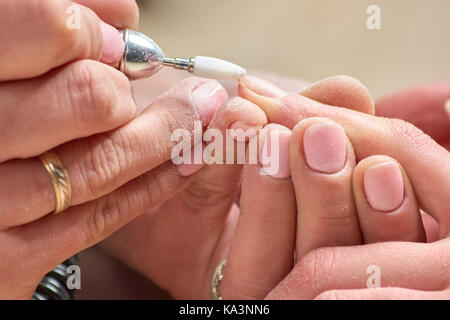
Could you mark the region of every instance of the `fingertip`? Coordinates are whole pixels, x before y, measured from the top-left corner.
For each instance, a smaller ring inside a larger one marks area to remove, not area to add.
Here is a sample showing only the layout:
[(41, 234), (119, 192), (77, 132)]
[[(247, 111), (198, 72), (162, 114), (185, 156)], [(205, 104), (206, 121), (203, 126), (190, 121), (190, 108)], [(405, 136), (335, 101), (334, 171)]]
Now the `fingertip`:
[(119, 31), (112, 26), (102, 21), (100, 21), (102, 36), (103, 40), (101, 61), (107, 64), (117, 64), (122, 57), (124, 53), (124, 49), (125, 47), (123, 39)]
[(366, 86), (365, 86), (358, 80), (352, 77), (341, 75), (339, 76), (335, 76), (321, 80), (311, 85), (300, 92), (300, 94), (306, 97), (328, 105), (348, 108), (369, 114), (375, 114), (375, 106), (373, 98)]
[(92, 9), (102, 20), (118, 29), (130, 28), (131, 29), (137, 29), (139, 21), (139, 8), (135, 0), (72, 0), (75, 2)]
[(252, 102), (260, 107), (266, 114), (269, 120), (271, 121), (277, 117), (277, 113), (282, 105), (281, 98), (277, 97), (277, 95), (280, 96), (281, 89), (273, 89), (277, 87), (264, 80), (255, 77), (247, 76), (239, 79), (238, 91), (238, 95), (243, 98)]
[(215, 116), (213, 120), (214, 124), (219, 124), (225, 127), (229, 125), (230, 123), (238, 121), (246, 124), (251, 127), (262, 127), (267, 124), (268, 121), (266, 115), (263, 110), (253, 103), (240, 97), (234, 97), (221, 106), (217, 111)]
[(404, 169), (398, 161), (390, 157), (382, 155), (376, 155), (364, 159), (359, 162), (354, 170), (352, 179), (353, 191), (363, 234), (365, 241), (369, 243), (383, 241), (425, 241), (425, 233), (419, 211), (419, 209), (412, 186)]

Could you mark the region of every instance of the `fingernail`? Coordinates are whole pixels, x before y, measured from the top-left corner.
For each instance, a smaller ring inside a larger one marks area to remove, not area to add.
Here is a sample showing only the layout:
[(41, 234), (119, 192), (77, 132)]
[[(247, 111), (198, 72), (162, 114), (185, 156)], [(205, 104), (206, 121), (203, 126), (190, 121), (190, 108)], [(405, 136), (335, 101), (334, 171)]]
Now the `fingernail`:
[(259, 129), (261, 129), (261, 126), (257, 127), (249, 125), (240, 121), (236, 121), (229, 127), (232, 131), (232, 135), (233, 139), (239, 142), (244, 142), (248, 141), (252, 138), (255, 137)]
[(367, 200), (372, 208), (375, 210), (387, 212), (397, 209), (403, 201), (404, 195), (404, 185), (402, 175), (398, 165), (392, 162), (387, 162), (374, 165), (366, 169), (364, 176), (364, 189)]
[(261, 173), (277, 179), (286, 179), (290, 177), (289, 148), (289, 144), (291, 133), (286, 131), (270, 130), (265, 138), (265, 139), (259, 150), (261, 167)]
[(310, 168), (320, 172), (329, 174), (338, 172), (344, 168), (346, 157), (346, 136), (343, 128), (336, 124), (330, 123), (322, 123), (309, 126), (304, 133), (304, 140), (303, 145), (307, 164)]
[(287, 95), (288, 93), (271, 83), (262, 79), (255, 77), (250, 76), (246, 76), (240, 79), (240, 84), (246, 87), (252, 91), (260, 95), (271, 98), (281, 98)]
[(207, 81), (195, 89), (192, 93), (192, 97), (194, 105), (198, 113), (203, 126), (205, 126), (209, 123), (218, 107), (224, 103), (227, 98), (227, 94), (223, 87), (219, 83), (215, 81)]
[(122, 57), (124, 53), (124, 43), (122, 37), (117, 29), (101, 21), (101, 29), (103, 37), (103, 44), (101, 61), (107, 64), (112, 64), (118, 62)]

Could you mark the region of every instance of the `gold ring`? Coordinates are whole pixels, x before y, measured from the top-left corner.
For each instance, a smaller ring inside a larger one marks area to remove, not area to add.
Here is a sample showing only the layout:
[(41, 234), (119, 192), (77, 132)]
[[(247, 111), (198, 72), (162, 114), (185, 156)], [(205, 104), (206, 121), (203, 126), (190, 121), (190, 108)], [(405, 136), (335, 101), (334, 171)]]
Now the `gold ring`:
[(39, 158), (42, 163), (49, 174), (53, 185), (56, 197), (56, 207), (53, 213), (56, 214), (66, 209), (70, 206), (71, 202), (71, 183), (67, 172), (56, 153), (52, 151), (50, 151), (41, 155)]
[(223, 278), (223, 271), (225, 267), (226, 263), (226, 259), (224, 259), (217, 267), (213, 275), (211, 282), (211, 296), (213, 300), (222, 300), (222, 298), (218, 289), (218, 287), (220, 284)]

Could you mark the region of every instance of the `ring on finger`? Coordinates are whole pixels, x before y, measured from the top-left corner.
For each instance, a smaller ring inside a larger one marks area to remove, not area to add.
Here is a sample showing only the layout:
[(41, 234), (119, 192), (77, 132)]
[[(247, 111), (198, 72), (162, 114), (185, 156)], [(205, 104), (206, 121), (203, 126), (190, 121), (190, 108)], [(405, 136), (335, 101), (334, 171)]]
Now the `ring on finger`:
[(59, 158), (56, 153), (52, 151), (48, 151), (38, 157), (42, 163), (49, 174), (54, 188), (56, 199), (56, 205), (55, 209), (53, 213), (56, 214), (61, 212), (70, 207), (71, 201), (72, 192), (70, 179), (67, 172)]

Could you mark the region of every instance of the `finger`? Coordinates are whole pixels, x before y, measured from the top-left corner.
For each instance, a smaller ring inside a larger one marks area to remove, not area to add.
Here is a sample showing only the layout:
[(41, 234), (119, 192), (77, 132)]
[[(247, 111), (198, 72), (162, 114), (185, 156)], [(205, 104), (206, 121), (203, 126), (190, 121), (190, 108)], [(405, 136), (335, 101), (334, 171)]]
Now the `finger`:
[[(335, 76), (319, 81), (301, 90), (300, 95), (324, 104), (342, 107), (370, 114), (374, 114), (374, 102), (369, 92), (365, 86), (357, 80), (353, 78), (345, 76)], [(244, 93), (242, 89), (245, 87), (252, 88), (258, 94), (272, 98), (281, 98), (287, 95), (287, 92), (294, 92), (289, 90), (285, 90), (266, 81), (252, 76), (246, 76), (240, 80), (240, 84), (238, 88), (240, 93)]]
[(436, 291), (428, 291), (414, 290), (402, 288), (379, 288), (375, 289), (363, 289), (341, 290), (332, 290), (322, 293), (315, 298), (315, 300), (446, 300), (450, 299), (450, 290)]
[[(215, 134), (205, 147), (216, 146), (215, 150), (200, 149), (200, 155), (210, 159), (209, 154), (213, 153), (223, 164), (207, 164), (198, 171), (200, 164), (187, 164), (177, 165), (177, 173), (191, 180), (188, 185), (157, 210), (156, 217), (146, 214), (132, 222), (132, 227), (121, 230), (119, 236), (108, 240), (108, 247), (113, 248), (117, 252), (117, 246), (122, 247), (125, 240), (128, 245), (138, 244), (144, 241), (149, 244), (147, 250), (158, 257), (159, 263), (148, 266), (142, 272), (151, 275), (165, 285), (169, 283), (176, 284), (177, 288), (173, 292), (182, 290), (183, 298), (190, 297), (198, 297), (198, 292), (202, 292), (202, 297), (211, 297), (209, 284), (213, 271), (221, 260), (226, 256), (240, 210), (234, 203), (240, 184), (241, 166), (232, 157), (230, 163), (226, 164), (226, 156), (228, 149), (220, 157), (220, 147), (222, 143), (226, 144), (226, 139), (230, 139), (226, 132), (237, 123), (246, 124), (246, 128), (256, 128), (264, 125), (266, 121), (264, 113), (255, 105), (240, 98), (235, 98), (225, 103), (218, 108), (208, 127), (208, 131)], [(179, 272), (180, 255), (175, 257), (169, 252), (178, 252), (182, 255), (188, 255), (190, 267), (193, 271), (188, 278), (181, 276)], [(140, 230), (146, 235), (145, 239), (135, 237), (135, 230)], [(231, 137), (231, 147), (236, 155), (237, 144)], [(193, 278), (205, 280), (192, 283)], [(140, 265), (139, 257), (136, 257), (135, 264)], [(164, 269), (159, 268), (160, 264), (167, 265)], [(159, 245), (163, 238), (164, 246)], [(203, 137), (207, 140), (207, 131)], [(193, 269), (191, 263), (196, 264)]]
[[(303, 89), (308, 86), (308, 82), (300, 79), (292, 78), (284, 76), (280, 76), (274, 73), (257, 71), (251, 71), (252, 76), (260, 78), (276, 84), (280, 88), (288, 92), (299, 92)], [(237, 84), (234, 78), (233, 80), (222, 80), (220, 81), (224, 86), (230, 96), (237, 96)]]
[(298, 216), (297, 223), (297, 240), (296, 251), (298, 260), (312, 249), (329, 246), (344, 245), (355, 245), (361, 243), (361, 234), (357, 215), (354, 203), (351, 185), (351, 178), (355, 162), (355, 158), (352, 146), (345, 134), (344, 129), (338, 124), (330, 120), (322, 118), (312, 118), (301, 121), (293, 130), (290, 149), (290, 159), (293, 181), (297, 203)]
[(368, 90), (359, 80), (346, 76), (335, 76), (317, 82), (306, 88), (300, 92), (301, 95), (313, 100), (326, 104), (336, 106), (343, 107), (369, 114), (375, 114), (375, 108), (373, 98)]
[[(111, 26), (103, 23), (91, 9), (67, 0), (34, 1), (26, 0), (0, 1), (0, 37), (6, 50), (1, 50), (0, 57), (2, 64), (0, 75), (0, 80), (10, 80), (30, 78), (43, 74), (52, 69), (78, 59), (86, 59), (101, 60), (106, 63), (113, 64), (119, 60), (123, 54), (123, 41), (118, 31)], [(9, 27), (16, 25), (21, 27), (13, 28)]]
[(74, 139), (88, 136), (116, 128), (132, 119), (137, 111), (133, 98), (129, 81), (123, 74), (110, 67), (95, 61), (83, 60), (65, 66), (38, 79), (34, 79), (7, 83), (0, 86), (0, 95), (3, 99), (0, 103), (0, 162), (15, 158), (27, 158), (38, 155), (61, 144)]
[[(422, 208), (439, 222), (441, 229), (441, 239), (450, 233), (450, 217), (447, 213), (450, 202), (448, 191), (450, 187), (450, 153), (440, 146), (433, 140), (411, 124), (398, 119), (388, 119), (365, 114), (344, 108), (339, 108), (319, 103), (299, 95), (288, 95), (282, 98), (272, 98), (258, 94), (258, 88), (248, 87), (242, 82), (239, 88), (241, 96), (257, 104), (265, 111), (269, 121), (279, 123), (291, 128), (301, 120), (308, 117), (324, 117), (334, 120), (343, 126), (354, 147), (357, 159), (362, 159), (371, 155), (382, 154), (392, 157), (404, 165), (405, 169), (408, 173), (418, 199)], [(423, 183), (425, 176), (427, 183)], [(256, 82), (251, 85), (258, 85)]]
[(446, 100), (450, 99), (450, 82), (438, 83), (423, 85), (401, 91), (390, 95), (377, 102), (376, 107), (376, 114), (381, 116), (401, 119), (410, 122), (428, 134), (438, 142), (450, 140), (450, 126), (447, 120), (448, 118), (444, 106)]
[[(261, 299), (284, 278), (291, 269), (294, 261), (296, 209), (294, 192), (290, 177), (289, 160), (288, 156), (289, 148), (290, 130), (284, 127), (272, 124), (265, 127), (268, 132), (260, 149), (260, 160), (266, 152), (271, 163), (247, 164), (245, 167), (240, 202), (241, 211), (228, 256), (223, 278), (219, 290), (224, 299)], [(249, 154), (258, 152), (249, 146)], [(252, 155), (256, 160), (256, 154)]]
[[(201, 158), (204, 162), (189, 164), (183, 163), (177, 167), (182, 176), (187, 176), (197, 172), (189, 188), (181, 195), (185, 203), (195, 212), (208, 212), (220, 216), (219, 212), (227, 214), (239, 190), (242, 167), (245, 159), (245, 151), (246, 141), (256, 134), (259, 129), (268, 122), (263, 111), (258, 107), (249, 101), (236, 97), (219, 107), (204, 134), (205, 147), (202, 151)], [(233, 134), (234, 130), (242, 132), (240, 139)], [(188, 151), (195, 154), (195, 147)]]
[[(206, 145), (202, 159), (211, 166), (204, 167), (197, 177), (200, 181), (205, 181), (210, 173), (215, 177), (214, 182), (218, 178), (222, 178), (218, 181), (224, 180), (223, 182), (232, 180), (225, 185), (233, 186), (233, 189), (238, 189), (238, 184), (235, 180), (240, 177), (240, 173), (244, 162), (246, 142), (256, 134), (258, 130), (267, 123), (267, 119), (263, 111), (258, 107), (252, 103), (239, 97), (235, 97), (222, 106), (218, 108), (210, 122), (203, 138)], [(192, 164), (183, 164), (178, 167), (182, 175), (189, 175), (193, 173)], [(222, 166), (225, 164), (240, 164), (237, 166)], [(206, 191), (209, 188), (203, 188), (202, 184), (197, 185)], [(194, 170), (198, 169), (197, 164), (194, 164)]]
[[(133, 180), (107, 195), (99, 199), (72, 207), (58, 215), (49, 215), (37, 221), (23, 226), (11, 228), (1, 233), (0, 238), (3, 244), (0, 249), (0, 255), (17, 266), (36, 266), (26, 272), (27, 276), (24, 282), (33, 281), (42, 278), (44, 274), (69, 257), (80, 251), (97, 243), (148, 209), (160, 205), (186, 185), (190, 181), (180, 177), (173, 163), (168, 162)], [(24, 269), (16, 268), (12, 272), (17, 272), (17, 276), (6, 272), (0, 272), (0, 279), (6, 275), (14, 279), (23, 279)], [(10, 248), (21, 248), (14, 251)], [(24, 241), (28, 245), (23, 245)], [(23, 284), (13, 284), (19, 286)], [(0, 265), (0, 271), (3, 265)]]
[(91, 9), (105, 22), (119, 29), (123, 29), (127, 28), (136, 29), (138, 25), (139, 19), (139, 9), (135, 0), (73, 0), (76, 2)]
[[(181, 192), (179, 198), (188, 212), (183, 219), (190, 219), (190, 215), (210, 217), (207, 219), (196, 218), (196, 230), (205, 230), (203, 234), (204, 240), (202, 245), (197, 245), (196, 251), (200, 251), (199, 256), (207, 258), (208, 274), (212, 277), (213, 271), (223, 258), (229, 246), (229, 242), (224, 242), (228, 235), (224, 231), (227, 223), (230, 219), (230, 211), (239, 193), (242, 169), (245, 161), (245, 152), (247, 141), (256, 135), (259, 129), (263, 127), (267, 122), (264, 112), (258, 107), (249, 101), (236, 97), (219, 107), (204, 134), (205, 147), (203, 151), (203, 158), (207, 163), (198, 171), (200, 164), (183, 164), (177, 168), (182, 176), (191, 175), (195, 172), (189, 187)], [(181, 203), (174, 202), (175, 206)]]
[[(171, 159), (173, 148), (179, 144), (178, 137), (173, 138), (172, 134), (178, 129), (189, 134), (194, 133), (194, 124), (197, 119), (207, 125), (213, 113), (227, 98), (226, 92), (217, 82), (191, 77), (177, 84), (150, 105), (148, 109), (138, 117), (119, 129), (64, 144), (55, 150), (67, 171), (72, 183), (72, 206), (95, 199), (112, 191), (132, 179), (154, 168)], [(14, 160), (6, 164), (9, 168), (7, 175), (11, 180), (0, 179), (0, 190), (9, 191), (0, 194), (2, 204), (0, 218), (0, 225), (4, 227), (32, 221), (52, 211), (55, 205), (54, 190), (48, 174), (35, 158), (31, 160)], [(34, 167), (38, 170), (31, 174), (27, 167), (31, 161), (35, 161)], [(8, 197), (14, 194), (14, 202)]]
[(322, 248), (311, 252), (302, 259), (285, 279), (268, 295), (267, 299), (312, 299), (321, 293), (330, 290), (353, 289), (362, 289), (374, 285), (384, 287), (400, 287), (418, 290), (435, 291), (447, 289), (450, 284), (450, 266), (448, 262), (450, 258), (450, 243), (447, 239), (428, 244), (404, 242), (386, 242), (353, 247), (344, 247)]
[(353, 173), (353, 189), (359, 220), (365, 243), (372, 243), (386, 241), (417, 241), (424, 242), (426, 237), (419, 208), (413, 190), (406, 173), (398, 162), (389, 157), (383, 156), (372, 156), (359, 162)]

